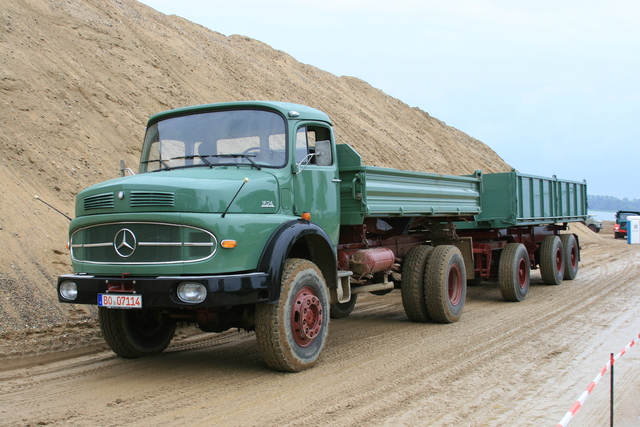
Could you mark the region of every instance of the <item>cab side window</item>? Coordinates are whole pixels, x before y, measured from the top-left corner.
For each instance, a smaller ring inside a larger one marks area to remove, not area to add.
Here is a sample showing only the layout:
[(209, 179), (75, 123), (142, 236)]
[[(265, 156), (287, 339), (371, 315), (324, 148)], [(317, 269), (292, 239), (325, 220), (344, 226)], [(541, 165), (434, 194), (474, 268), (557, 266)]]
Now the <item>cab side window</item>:
[(296, 137), (296, 162), (300, 163), (304, 161), (305, 164), (316, 164), (326, 166), (332, 165), (333, 161), (330, 143), (331, 137), (331, 133), (328, 128), (317, 126), (304, 126), (298, 129)]

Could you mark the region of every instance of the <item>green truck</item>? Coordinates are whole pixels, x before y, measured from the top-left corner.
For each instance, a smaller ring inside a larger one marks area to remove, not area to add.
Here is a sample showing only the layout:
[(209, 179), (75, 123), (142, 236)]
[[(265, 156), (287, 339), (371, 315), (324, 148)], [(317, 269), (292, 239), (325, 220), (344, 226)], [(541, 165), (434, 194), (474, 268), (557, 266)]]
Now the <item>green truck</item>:
[(234, 327), (255, 332), (259, 351), (267, 366), (281, 371), (301, 371), (315, 365), (327, 338), (329, 319), (349, 316), (360, 293), (385, 294), (399, 288), (407, 318), (417, 322), (453, 323), (461, 317), (468, 283), (497, 282), (506, 301), (523, 301), (529, 289), (530, 269), (540, 267), (544, 282), (553, 285), (576, 276), (580, 250), (577, 235), (561, 232), (586, 217), (586, 183), (523, 175), (517, 172), (455, 176), (364, 166), (358, 153), (347, 144), (336, 144), (331, 121), (325, 113), (307, 106), (276, 102), (234, 102), (187, 107), (159, 113), (149, 118), (138, 173), (91, 186), (77, 196), (75, 214), (69, 229), (69, 249), (74, 273), (58, 277), (59, 302), (98, 305), (98, 320), (106, 342), (120, 357), (133, 358), (160, 353), (169, 345), (177, 324), (194, 324), (204, 332), (222, 332)]

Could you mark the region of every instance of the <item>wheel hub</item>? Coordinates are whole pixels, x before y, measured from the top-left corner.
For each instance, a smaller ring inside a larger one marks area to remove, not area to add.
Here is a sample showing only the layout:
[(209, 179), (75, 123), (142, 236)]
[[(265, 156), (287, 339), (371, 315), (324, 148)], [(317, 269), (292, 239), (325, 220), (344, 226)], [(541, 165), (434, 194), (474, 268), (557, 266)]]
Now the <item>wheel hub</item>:
[(559, 248), (556, 252), (556, 259), (555, 257), (556, 267), (556, 268), (559, 273), (562, 269), (563, 265), (563, 257), (562, 252)]
[(462, 293), (462, 276), (460, 270), (457, 265), (453, 265), (449, 273), (448, 280), (448, 292), (449, 300), (453, 306), (458, 305), (461, 299)]
[(305, 286), (299, 291), (294, 300), (291, 316), (291, 324), (294, 338), (297, 344), (303, 347), (309, 346), (315, 339), (321, 331), (324, 316), (321, 302), (314, 291), (309, 287)]
[(518, 271), (518, 284), (520, 288), (521, 289), (525, 289), (528, 282), (528, 275), (527, 262), (528, 261), (523, 258), (519, 260)]

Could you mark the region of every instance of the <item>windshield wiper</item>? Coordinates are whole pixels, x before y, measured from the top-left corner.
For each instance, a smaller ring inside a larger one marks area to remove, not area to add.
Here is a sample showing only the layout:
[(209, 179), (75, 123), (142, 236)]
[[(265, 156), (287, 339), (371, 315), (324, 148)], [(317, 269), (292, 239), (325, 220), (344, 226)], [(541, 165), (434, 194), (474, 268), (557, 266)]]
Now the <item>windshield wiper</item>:
[[(145, 163), (157, 162), (162, 165), (162, 169), (158, 169), (152, 172), (155, 172), (165, 170), (170, 171), (170, 170), (194, 167), (198, 167), (205, 166), (211, 168), (222, 164), (214, 164), (207, 160), (206, 157), (229, 158), (246, 158), (251, 163), (252, 167), (256, 167), (259, 171), (262, 168), (251, 158), (256, 156), (255, 155), (239, 154), (218, 154), (206, 155), (198, 154), (200, 155), (180, 156), (171, 158), (166, 160), (158, 159), (143, 161), (141, 163)], [(167, 161), (184, 159), (185, 160), (192, 160), (198, 158), (202, 160), (204, 164), (196, 164), (177, 166), (171, 167), (166, 163)]]
[(166, 164), (166, 160), (160, 159), (154, 159), (152, 160), (141, 161), (141, 163), (146, 164), (154, 162), (159, 162), (162, 167), (162, 169), (157, 169), (153, 171), (155, 172), (161, 170), (169, 170), (173, 169)]
[[(213, 154), (211, 155), (205, 155), (205, 157), (209, 157), (230, 158), (246, 158), (251, 164), (251, 165), (255, 167), (259, 170), (261, 170), (261, 167), (251, 158), (256, 156), (257, 155), (239, 154)], [(203, 157), (203, 154), (198, 157)]]

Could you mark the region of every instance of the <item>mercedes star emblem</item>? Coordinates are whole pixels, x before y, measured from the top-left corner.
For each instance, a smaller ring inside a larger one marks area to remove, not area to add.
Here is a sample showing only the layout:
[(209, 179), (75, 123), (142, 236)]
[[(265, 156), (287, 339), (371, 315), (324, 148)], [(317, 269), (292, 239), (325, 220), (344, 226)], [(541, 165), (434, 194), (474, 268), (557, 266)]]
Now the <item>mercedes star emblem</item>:
[(114, 248), (117, 254), (123, 258), (127, 258), (131, 256), (136, 250), (137, 242), (135, 234), (130, 230), (126, 228), (123, 228), (116, 233), (114, 240)]

